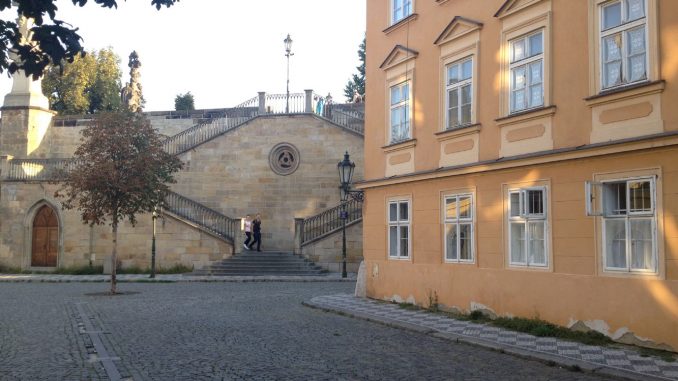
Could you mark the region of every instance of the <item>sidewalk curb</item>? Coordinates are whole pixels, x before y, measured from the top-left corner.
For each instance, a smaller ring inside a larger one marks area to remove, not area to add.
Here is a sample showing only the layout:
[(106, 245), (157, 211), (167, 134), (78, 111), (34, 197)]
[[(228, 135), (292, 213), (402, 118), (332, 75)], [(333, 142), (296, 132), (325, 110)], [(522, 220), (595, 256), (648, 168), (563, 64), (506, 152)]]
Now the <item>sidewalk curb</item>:
[[(153, 279), (149, 278), (122, 279), (118, 278), (117, 283), (156, 283), (160, 284), (165, 283), (270, 283), (285, 283), (289, 282), (302, 283), (348, 283), (355, 282), (355, 279), (329, 278), (324, 279), (320, 278), (311, 278), (307, 279), (301, 278), (291, 278), (281, 277), (277, 278), (253, 277), (209, 277), (211, 278), (193, 279), (179, 279), (173, 278), (169, 279), (157, 278)], [(7, 283), (110, 283), (110, 278), (100, 279), (76, 279), (77, 275), (72, 277), (56, 278), (41, 277), (23, 278), (0, 278), (0, 284)]]
[(581, 371), (592, 374), (604, 376), (620, 380), (666, 381), (671, 379), (643, 374), (632, 371), (615, 368), (581, 360), (524, 349), (513, 346), (451, 333), (440, 332), (417, 325), (382, 317), (377, 318), (371, 315), (340, 308), (331, 308), (309, 301), (305, 301), (301, 304), (306, 307), (379, 324), (394, 328), (425, 334), (452, 342), (476, 346), (521, 358), (540, 362), (550, 366), (557, 365), (573, 372)]

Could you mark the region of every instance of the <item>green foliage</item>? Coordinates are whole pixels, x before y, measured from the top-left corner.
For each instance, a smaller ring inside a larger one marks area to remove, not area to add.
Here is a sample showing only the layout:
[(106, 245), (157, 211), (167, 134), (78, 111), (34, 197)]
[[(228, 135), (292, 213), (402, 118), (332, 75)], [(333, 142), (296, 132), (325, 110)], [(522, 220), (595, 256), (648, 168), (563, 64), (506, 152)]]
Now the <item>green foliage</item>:
[(440, 311), (439, 306), (438, 296), (436, 291), (432, 291), (432, 293), (429, 289), (428, 296), (428, 304), (427, 311), (430, 312), (438, 312)]
[(359, 47), (358, 53), (360, 65), (356, 67), (358, 71), (358, 74), (353, 74), (351, 79), (350, 79), (345, 87), (344, 92), (345, 96), (349, 102), (353, 99), (354, 95), (354, 91), (358, 90), (357, 91), (361, 96), (365, 96), (365, 75), (366, 65), (365, 67), (366, 59), (366, 41), (365, 37), (363, 41)]
[[(78, 33), (78, 28), (62, 20), (57, 13), (58, 9), (54, 0), (18, 0), (14, 1), (0, 0), (0, 11), (16, 9), (17, 14), (13, 16), (8, 12), (4, 12), (9, 20), (0, 20), (0, 72), (7, 70), (12, 74), (20, 69), (37, 79), (43, 74), (49, 65), (58, 65), (64, 62), (71, 62), (85, 52), (81, 44), (82, 39)], [(14, 20), (21, 15), (34, 20), (34, 25), (31, 29), (33, 36), (30, 44), (22, 44), (22, 36), (19, 32), (19, 26)], [(109, 8), (117, 8), (117, 0), (95, 0), (90, 3)], [(152, 0), (151, 4), (157, 8), (173, 6), (178, 0)], [(10, 62), (9, 57), (10, 49), (14, 50), (20, 58), (19, 62)], [(77, 6), (85, 6), (89, 0), (70, 0)]]
[(591, 345), (608, 345), (614, 342), (610, 338), (598, 332), (592, 331), (583, 332), (576, 331), (547, 322), (539, 319), (517, 318), (508, 318), (502, 317), (491, 321), (492, 325), (520, 332), (528, 333), (535, 336), (542, 337), (555, 337), (579, 342)]
[(473, 310), (468, 316), (468, 318), (473, 321), (478, 321), (485, 320), (485, 316), (482, 312), (478, 310)]
[(195, 110), (194, 99), (193, 93), (192, 95), (190, 91), (184, 94), (178, 94), (175, 99), (175, 111), (190, 111)]
[(24, 270), (23, 270), (19, 267), (6, 266), (1, 264), (0, 265), (0, 274), (30, 274), (30, 271)]
[(62, 66), (51, 66), (47, 69), (43, 82), (44, 92), (48, 95), (52, 109), (62, 114), (90, 114), (103, 111), (114, 111), (119, 109), (121, 104), (120, 96), (122, 72), (119, 67), (120, 58), (109, 48), (92, 52), (74, 59), (72, 63), (65, 62)]
[(103, 266), (90, 266), (87, 265), (83, 266), (78, 266), (59, 268), (53, 271), (52, 274), (75, 275), (98, 275), (103, 274)]
[[(189, 273), (193, 271), (193, 267), (188, 267), (182, 264), (177, 264), (167, 268), (160, 267), (156, 269), (156, 274), (180, 274)], [(118, 274), (150, 274), (152, 269), (148, 268), (142, 268), (138, 266), (132, 266), (134, 267), (129, 267), (118, 270)]]

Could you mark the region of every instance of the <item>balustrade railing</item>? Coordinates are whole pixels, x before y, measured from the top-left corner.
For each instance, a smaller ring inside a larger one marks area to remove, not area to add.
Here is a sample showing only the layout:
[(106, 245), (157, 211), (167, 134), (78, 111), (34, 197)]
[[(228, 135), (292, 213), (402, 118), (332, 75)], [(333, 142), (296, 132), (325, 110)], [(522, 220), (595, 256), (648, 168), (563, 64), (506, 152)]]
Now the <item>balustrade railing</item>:
[(309, 112), (306, 109), (306, 97), (304, 93), (291, 93), (289, 96), (289, 111), (287, 111), (287, 94), (266, 94), (265, 101), (266, 99), (265, 109), (268, 114), (296, 114)]
[(178, 216), (188, 220), (221, 237), (232, 242), (235, 235), (240, 226), (240, 220), (231, 218), (220, 213), (206, 206), (178, 194), (170, 191), (166, 196), (163, 208), (168, 211)]
[(77, 161), (70, 159), (13, 159), (5, 161), (2, 170), (2, 179), (6, 181), (48, 181), (55, 180), (62, 174), (71, 170), (77, 165)]
[(343, 220), (341, 217), (341, 212), (346, 210), (346, 224), (349, 225), (362, 219), (362, 201), (354, 200), (350, 200), (330, 209), (324, 211), (314, 216), (304, 219), (302, 223), (302, 227), (301, 242), (302, 246), (319, 238), (334, 232), (342, 228)]

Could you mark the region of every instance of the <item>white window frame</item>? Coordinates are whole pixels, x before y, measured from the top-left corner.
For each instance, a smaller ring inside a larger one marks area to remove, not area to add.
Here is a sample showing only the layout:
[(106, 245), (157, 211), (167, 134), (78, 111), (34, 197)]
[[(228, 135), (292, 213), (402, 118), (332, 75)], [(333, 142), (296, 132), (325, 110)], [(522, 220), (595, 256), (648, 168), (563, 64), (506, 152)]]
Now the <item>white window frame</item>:
[[(411, 244), (412, 240), (411, 231), (411, 199), (393, 199), (388, 201), (386, 215), (388, 227), (387, 234), (387, 253), (389, 259), (402, 260), (409, 260), (411, 256)], [(396, 255), (391, 255), (391, 228), (396, 226)], [(402, 251), (402, 244), (403, 238), (401, 234), (402, 232), (402, 228), (406, 228), (407, 234), (407, 239), (405, 251), (406, 255), (401, 255)], [(395, 221), (391, 221), (390, 215), (391, 207), (394, 203), (396, 206), (396, 212), (397, 216)], [(407, 212), (407, 219), (401, 219), (401, 208), (403, 204), (406, 204)]]
[[(508, 212), (507, 216), (508, 220), (508, 224), (507, 228), (508, 234), (508, 262), (511, 267), (521, 267), (546, 269), (550, 267), (549, 230), (547, 186), (534, 186), (536, 187), (515, 188), (509, 189), (507, 195)], [(531, 262), (530, 248), (529, 225), (532, 223), (539, 223), (543, 223), (544, 263)], [(512, 224), (521, 223), (524, 225), (523, 241), (524, 243), (524, 262), (513, 261), (512, 249), (513, 245)], [(529, 214), (526, 205), (527, 193), (530, 191), (540, 191), (542, 194), (542, 214)], [(518, 194), (519, 200), (519, 209), (514, 217), (510, 198), (512, 194)]]
[[(545, 28), (540, 28), (519, 37), (511, 39), (508, 43), (509, 49), (509, 109), (511, 114), (518, 113), (546, 106), (545, 105), (545, 43), (546, 33)], [(541, 53), (532, 55), (529, 42), (530, 38), (541, 33)], [(536, 83), (532, 82), (530, 69), (531, 65), (538, 62), (541, 62), (541, 81)], [(532, 87), (540, 84), (541, 90), (541, 103), (530, 106)], [(525, 75), (525, 85), (520, 89), (516, 89), (515, 77), (514, 72), (523, 68)], [(514, 60), (514, 46), (519, 42), (523, 42), (524, 46), (524, 57), (518, 60)], [(515, 93), (521, 90), (524, 90), (524, 108), (515, 109)]]
[[(397, 23), (413, 14), (414, 4), (414, 0), (391, 0), (390, 3), (391, 7), (390, 8), (391, 15), (390, 19), (391, 21), (391, 25), (397, 24)], [(406, 15), (405, 10), (406, 4), (409, 4), (409, 11)], [(402, 16), (397, 18), (397, 11), (401, 10)]]
[[(389, 138), (390, 145), (411, 139), (412, 135), (411, 121), (412, 117), (411, 109), (412, 81), (409, 79), (389, 87)], [(400, 129), (405, 124), (407, 132), (406, 136), (395, 139), (393, 134), (394, 128), (392, 117), (393, 115), (393, 111), (401, 108), (404, 114), (405, 114), (400, 125)], [(394, 88), (398, 88), (401, 93), (404, 86), (408, 86), (406, 94), (407, 98), (395, 104), (392, 103), (392, 93)]]
[[(475, 228), (474, 224), (475, 206), (475, 201), (472, 193), (462, 193), (458, 194), (444, 195), (442, 208), (443, 222), (443, 229), (444, 261), (447, 263), (475, 263)], [(456, 243), (457, 253), (455, 253), (455, 258), (450, 258), (448, 251), (448, 245), (447, 226), (450, 225), (455, 226), (458, 233), (460, 230), (460, 225), (470, 225), (470, 236), (468, 239), (470, 246), (470, 259), (461, 259), (460, 254), (461, 242), (460, 234), (456, 234)], [(459, 199), (466, 198), (470, 199), (470, 207), (468, 217), (460, 217)], [(447, 218), (446, 208), (448, 200), (453, 200), (456, 204), (456, 216), (453, 218)]]
[[(474, 107), (475, 107), (474, 100), (473, 86), (474, 66), (475, 64), (473, 56), (469, 56), (450, 63), (445, 66), (445, 83), (446, 87), (445, 96), (445, 129), (450, 130), (470, 125), (473, 123)], [(463, 66), (467, 62), (471, 62), (471, 74), (469, 78), (460, 81), (450, 85), (449, 70), (452, 66), (458, 66), (461, 74)], [(462, 90), (469, 85), (470, 88), (470, 110), (469, 119), (466, 123), (462, 122), (463, 113), (461, 108), (465, 105), (462, 101)], [(457, 91), (458, 95), (457, 100), (457, 117), (458, 123), (452, 126), (449, 117), (452, 106), (450, 104), (450, 91)]]
[[(601, 239), (603, 271), (613, 273), (646, 274), (657, 274), (659, 270), (659, 261), (657, 225), (657, 207), (656, 178), (652, 176), (640, 176), (606, 180), (598, 182), (586, 182), (586, 207), (587, 215), (601, 217), (602, 221), (602, 241)], [(654, 265), (654, 269), (633, 269), (632, 264), (632, 240), (629, 236), (631, 222), (636, 220), (651, 220), (652, 253)], [(608, 266), (607, 226), (606, 222), (612, 220), (625, 220), (625, 259), (626, 267), (616, 267)], [(631, 193), (628, 185), (635, 182), (650, 182), (651, 203), (649, 211), (636, 211), (630, 210), (630, 201)], [(611, 213), (605, 206), (606, 185), (624, 183), (626, 187), (625, 213)]]
[[(650, 55), (648, 19), (648, 0), (643, 0), (644, 13), (644, 17), (628, 22), (627, 19), (627, 0), (613, 0), (608, 2), (603, 3), (598, 6), (599, 22), (599, 37), (598, 41), (599, 47), (599, 77), (600, 87), (603, 91), (638, 83), (644, 82), (649, 80), (650, 72), (650, 64), (649, 55)], [(632, 30), (641, 28), (642, 27), (644, 31), (645, 53), (645, 77), (634, 81), (629, 81), (630, 74), (628, 62), (629, 58), (628, 53), (628, 40), (627, 33)], [(609, 37), (617, 34), (621, 35), (620, 53), (621, 65), (620, 80), (617, 84), (606, 86), (605, 55), (606, 46), (604, 40)], [(604, 29), (604, 9), (617, 3), (621, 4), (621, 13), (622, 19), (620, 25), (609, 29)]]

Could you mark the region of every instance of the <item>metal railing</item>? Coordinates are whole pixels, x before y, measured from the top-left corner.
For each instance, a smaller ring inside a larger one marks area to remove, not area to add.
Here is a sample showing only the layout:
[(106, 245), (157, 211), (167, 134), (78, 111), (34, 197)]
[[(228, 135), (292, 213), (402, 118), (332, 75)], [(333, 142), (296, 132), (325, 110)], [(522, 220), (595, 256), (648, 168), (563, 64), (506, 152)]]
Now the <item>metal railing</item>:
[(164, 150), (171, 154), (176, 155), (185, 152), (215, 137), (243, 124), (256, 117), (259, 114), (255, 108), (247, 107), (249, 108), (234, 109), (221, 118), (207, 120), (168, 138), (163, 143)]
[(2, 169), (2, 179), (6, 181), (48, 181), (55, 180), (61, 175), (73, 169), (78, 164), (76, 160), (72, 159), (13, 159), (6, 161)]
[(266, 94), (265, 101), (265, 109), (268, 114), (293, 114), (306, 113), (306, 97), (304, 93), (291, 93), (289, 96), (289, 112), (286, 111), (287, 101), (287, 94)]
[(176, 193), (169, 191), (166, 197), (162, 208), (178, 216), (196, 224), (205, 229), (233, 243), (233, 239), (240, 226), (240, 220), (231, 218), (220, 213), (204, 205)]
[(354, 200), (350, 200), (330, 209), (324, 211), (314, 216), (304, 219), (302, 229), (301, 242), (302, 246), (341, 229), (343, 224), (341, 213), (344, 209), (347, 213), (346, 224), (349, 225), (362, 219), (362, 201)]

